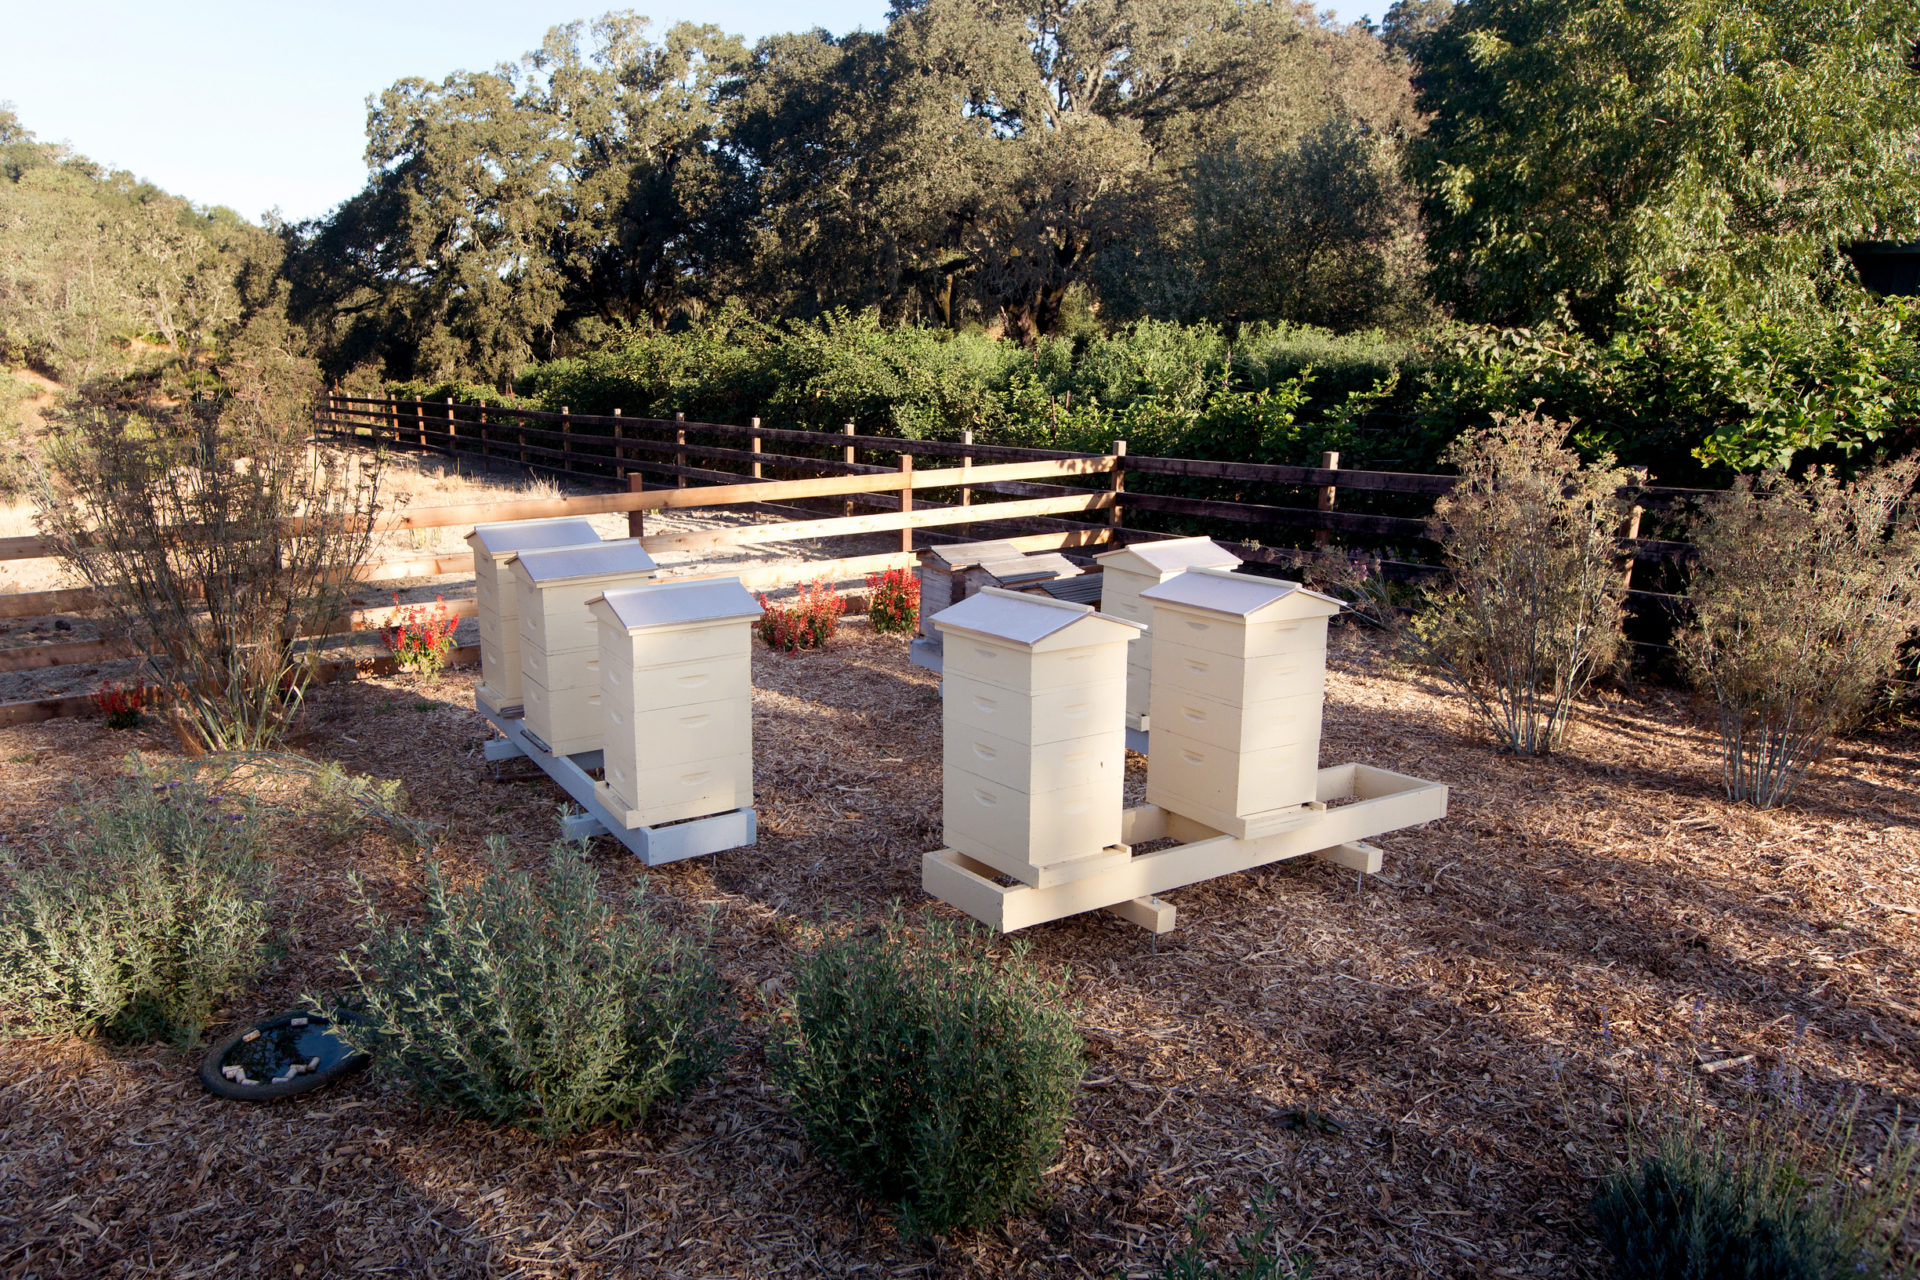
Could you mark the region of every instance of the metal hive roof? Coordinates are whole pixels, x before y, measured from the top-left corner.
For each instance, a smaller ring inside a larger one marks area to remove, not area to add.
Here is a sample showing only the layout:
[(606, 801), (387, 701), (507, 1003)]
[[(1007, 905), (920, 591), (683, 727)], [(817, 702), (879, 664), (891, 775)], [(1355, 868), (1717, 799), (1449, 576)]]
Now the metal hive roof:
[(604, 604), (627, 630), (727, 621), (758, 617), (763, 609), (737, 578), (653, 583), (610, 590), (595, 600)]
[(1130, 635), (1146, 629), (1142, 625), (1096, 612), (1092, 606), (1054, 599), (1050, 596), (988, 588), (933, 616), (932, 623), (943, 631), (957, 630), (1035, 647), (1054, 647), (1049, 642), (1065, 642), (1065, 632), (1089, 623), (1093, 632), (1077, 643), (1091, 643), (1113, 637), (1113, 633), (1100, 634), (1110, 626)]
[(1293, 616), (1331, 616), (1343, 608), (1338, 600), (1307, 588), (1298, 583), (1210, 569), (1187, 571), (1139, 593), (1144, 599), (1246, 618), (1286, 602)]
[(1122, 567), (1130, 567), (1128, 561), (1138, 561), (1142, 568), (1164, 575), (1200, 568), (1232, 568), (1238, 565), (1239, 557), (1212, 539), (1204, 536), (1141, 542), (1096, 555), (1095, 559), (1103, 565), (1113, 564)]
[(636, 539), (624, 539), (583, 546), (566, 546), (521, 552), (514, 561), (534, 583), (543, 585), (578, 579), (653, 571), (656, 565)]
[(490, 554), (498, 555), (505, 553), (599, 542), (600, 538), (589, 520), (583, 517), (560, 518), (493, 523), (476, 525), (467, 541)]

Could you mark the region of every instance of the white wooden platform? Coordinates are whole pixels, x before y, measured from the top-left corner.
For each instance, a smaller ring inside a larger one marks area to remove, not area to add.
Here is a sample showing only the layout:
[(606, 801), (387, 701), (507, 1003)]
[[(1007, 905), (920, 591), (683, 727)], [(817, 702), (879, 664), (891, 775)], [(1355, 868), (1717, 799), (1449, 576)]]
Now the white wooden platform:
[(657, 827), (626, 828), (595, 796), (595, 780), (589, 771), (602, 768), (602, 752), (597, 750), (569, 756), (553, 754), (542, 741), (528, 730), (517, 706), (496, 711), (478, 698), (475, 706), (504, 737), (485, 743), (485, 759), (499, 761), (523, 756), (538, 765), (584, 812), (562, 820), (562, 834), (568, 839), (582, 839), (608, 833), (631, 850), (647, 867), (755, 844), (757, 837), (757, 813), (750, 807)]
[(1151, 804), (1126, 810), (1121, 841), (1133, 847), (1169, 837), (1181, 844), (1133, 856), (1125, 866), (1042, 889), (1023, 884), (1006, 885), (994, 870), (949, 848), (923, 856), (923, 889), (1003, 933), (1093, 910), (1108, 910), (1159, 934), (1174, 928), (1175, 909), (1155, 895), (1187, 885), (1295, 857), (1312, 856), (1361, 872), (1378, 872), (1382, 852), (1364, 841), (1385, 832), (1436, 820), (1446, 815), (1448, 791), (1443, 785), (1363, 765), (1347, 764), (1318, 771), (1317, 800), (1299, 811), (1299, 821), (1270, 834), (1245, 839), (1220, 832)]

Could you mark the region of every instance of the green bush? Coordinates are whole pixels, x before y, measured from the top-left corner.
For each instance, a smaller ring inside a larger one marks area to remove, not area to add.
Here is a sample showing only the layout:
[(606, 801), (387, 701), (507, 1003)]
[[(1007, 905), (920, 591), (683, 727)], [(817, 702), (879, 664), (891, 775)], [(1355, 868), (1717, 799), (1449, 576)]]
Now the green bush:
[[(1846, 1111), (1822, 1124), (1754, 1112), (1733, 1136), (1710, 1135), (1698, 1119), (1676, 1126), (1614, 1173), (1597, 1194), (1593, 1208), (1600, 1235), (1612, 1257), (1617, 1280), (1823, 1280), (1852, 1275), (1870, 1280), (1897, 1274), (1891, 1258), (1914, 1201), (1915, 1140), (1896, 1134), (1864, 1171), (1851, 1158), (1853, 1112)], [(1807, 1153), (1824, 1146), (1832, 1153), (1824, 1162)]]
[(912, 939), (896, 917), (879, 934), (831, 943), (804, 960), (797, 974), (790, 1034), (773, 1049), (773, 1070), (816, 1148), (871, 1197), (894, 1208), (904, 1233), (918, 1238), (988, 1224), (1026, 1200), (1058, 1149), (1082, 1068), (1082, 1042), (1063, 1003), (1064, 988), (1041, 977), (1017, 943), (1009, 960), (995, 962), (980, 931), (928, 919), (923, 940)]
[(418, 926), (382, 917), (362, 895), (368, 936), (346, 960), (366, 1003), (361, 1020), (339, 1026), (342, 1037), (375, 1054), (377, 1067), (408, 1084), (423, 1100), (553, 1139), (606, 1122), (638, 1124), (655, 1101), (687, 1092), (713, 1075), (727, 1050), (726, 992), (702, 943), (655, 921), (641, 890), (620, 913), (599, 897), (597, 876), (579, 846), (556, 844), (546, 874), (535, 877), (507, 867), (503, 840), (490, 844), (494, 868), (471, 888), (451, 889), (439, 864), (428, 863), (426, 917)]
[(1251, 1234), (1234, 1236), (1230, 1242), (1234, 1258), (1225, 1264), (1208, 1261), (1205, 1250), (1208, 1240), (1203, 1224), (1207, 1206), (1204, 1199), (1188, 1219), (1190, 1243), (1170, 1256), (1156, 1280), (1309, 1280), (1315, 1270), (1310, 1259), (1287, 1253), (1274, 1243), (1269, 1193), (1254, 1205), (1254, 1229)]
[(0, 1008), (12, 1028), (35, 1033), (103, 1033), (117, 1040), (194, 1040), (221, 998), (241, 986), (261, 961), (267, 923), (270, 870), (258, 859), (259, 828), (250, 804), (217, 796), (196, 781), (157, 782), (142, 770), (103, 803), (61, 819), (75, 828), (61, 856), (31, 870), (8, 869), (0, 912)]

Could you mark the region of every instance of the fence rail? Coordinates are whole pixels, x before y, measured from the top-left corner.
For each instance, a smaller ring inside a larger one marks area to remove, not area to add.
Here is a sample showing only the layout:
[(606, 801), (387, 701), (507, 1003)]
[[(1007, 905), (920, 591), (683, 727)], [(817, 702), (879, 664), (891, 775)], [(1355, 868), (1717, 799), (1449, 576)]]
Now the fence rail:
[[(1338, 509), (1341, 490), (1427, 504), (1451, 490), (1453, 477), (1429, 474), (1130, 455), (1123, 440), (1101, 453), (864, 435), (849, 425), (840, 432), (563, 412), (330, 395), (317, 415), (317, 434), (609, 484), (616, 491), (563, 498), (469, 503), (396, 512), (376, 521), (381, 534), (497, 521), (626, 513), (632, 533), (653, 553), (899, 533), (900, 551), (744, 571), (749, 587), (769, 589), (819, 577), (845, 583), (886, 568), (911, 566), (915, 541), (984, 535), (965, 526), (985, 525), (1027, 551), (1176, 536), (1166, 530), (1125, 527), (1128, 512), (1196, 522), (1227, 535), (1264, 528), (1313, 530), (1317, 549), (1329, 534), (1392, 548), (1421, 544), (1428, 533), (1425, 517)], [(144, 656), (125, 639), (35, 643), (0, 650), (0, 675)], [(779, 517), (775, 522), (673, 533), (645, 531), (646, 512), (740, 506)], [(0, 594), (0, 619), (100, 609), (95, 592), (85, 588)], [(471, 560), (459, 555), (417, 557), (366, 566), (355, 579), (371, 582), (466, 573)], [(86, 695), (0, 704), (0, 726), (78, 713), (90, 705)], [(314, 631), (314, 639), (391, 625), (393, 608), (357, 609)], [(1635, 562), (1682, 560), (1691, 552), (1686, 544), (1623, 536), (1622, 553)], [(1295, 568), (1324, 551), (1241, 543), (1237, 553), (1255, 563)], [(0, 561), (48, 557), (55, 551), (45, 539), (0, 537)], [(1656, 509), (1687, 501), (1700, 491), (1640, 487), (1629, 494), (1635, 505)], [(1231, 497), (1160, 492), (1141, 484), (1186, 482), (1235, 487)], [(1307, 490), (1303, 505), (1245, 500), (1246, 486)], [(1418, 560), (1386, 559), (1383, 565), (1397, 577), (1418, 578), (1436, 571)], [(448, 601), (456, 617), (472, 616), (473, 601)], [(293, 536), (325, 536), (296, 521), (287, 530)], [(1668, 599), (1657, 592), (1634, 591), (1645, 600)]]

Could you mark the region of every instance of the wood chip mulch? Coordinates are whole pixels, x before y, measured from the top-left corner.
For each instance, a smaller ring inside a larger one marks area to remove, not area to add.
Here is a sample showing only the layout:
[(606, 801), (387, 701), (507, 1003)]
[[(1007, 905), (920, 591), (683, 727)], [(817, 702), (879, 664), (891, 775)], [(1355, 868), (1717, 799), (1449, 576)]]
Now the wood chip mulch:
[[(1596, 700), (1563, 757), (1524, 761), (1496, 755), (1457, 701), (1393, 665), (1362, 636), (1336, 642), (1322, 763), (1361, 761), (1448, 783), (1453, 811), (1442, 823), (1385, 837), (1386, 873), (1368, 878), (1304, 859), (1173, 892), (1180, 927), (1162, 940), (1098, 913), (1027, 932), (1038, 962), (1070, 977), (1090, 1064), (1063, 1152), (1037, 1205), (995, 1230), (933, 1246), (910, 1246), (814, 1154), (770, 1085), (763, 1053), (797, 954), (827, 928), (876, 920), (893, 900), (919, 910), (919, 854), (939, 844), (939, 705), (935, 678), (860, 624), (820, 654), (755, 656), (759, 845), (653, 870), (649, 889), (675, 919), (714, 913), (716, 945), (744, 1021), (739, 1050), (718, 1082), (633, 1131), (597, 1131), (556, 1145), (423, 1110), (374, 1073), (274, 1106), (222, 1103), (198, 1089), (191, 1052), (66, 1040), (0, 1039), (0, 1276), (1035, 1277), (1150, 1276), (1187, 1237), (1183, 1218), (1205, 1195), (1216, 1254), (1267, 1194), (1278, 1238), (1329, 1276), (1591, 1276), (1604, 1270), (1585, 1210), (1596, 1180), (1625, 1149), (1629, 1122), (1689, 1097), (1723, 1101), (1786, 1073), (1819, 1100), (1859, 1091), (1869, 1131), (1920, 1093), (1920, 811), (1912, 785), (1920, 734), (1887, 732), (1846, 741), (1791, 808), (1766, 814), (1726, 803), (1713, 747), (1675, 696)], [(542, 858), (562, 795), (527, 763), (485, 764), (486, 723), (471, 710), (472, 671), (425, 686), (373, 678), (316, 690), (309, 754), (407, 784), (413, 816), (441, 825), (440, 856), (462, 877), (484, 869), (484, 837), (502, 833), (524, 866)], [(419, 907), (420, 857), (378, 830), (325, 841), (288, 822), (278, 845), (280, 958), (207, 1037), (334, 987), (357, 928), (350, 874), (396, 911)], [(6, 855), (31, 860), (58, 834), (64, 789), (111, 779), (130, 747), (161, 760), (175, 749), (157, 733), (116, 734), (90, 719), (0, 729), (0, 835)], [(625, 892), (642, 874), (625, 850), (605, 839), (595, 849), (607, 893)]]

